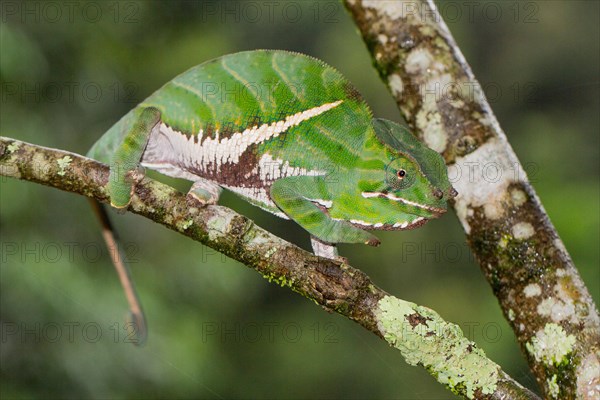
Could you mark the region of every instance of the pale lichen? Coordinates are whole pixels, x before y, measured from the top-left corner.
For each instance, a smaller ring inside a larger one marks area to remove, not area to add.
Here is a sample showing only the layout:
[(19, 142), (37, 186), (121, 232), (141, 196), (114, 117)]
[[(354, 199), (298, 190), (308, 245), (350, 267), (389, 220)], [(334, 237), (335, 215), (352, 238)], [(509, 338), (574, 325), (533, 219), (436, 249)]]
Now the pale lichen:
[(462, 223), (466, 234), (468, 235), (470, 232), (471, 228), (468, 222), (468, 216), (469, 212), (472, 212), (472, 209), (469, 209), (467, 203), (465, 202), (457, 201), (455, 204), (455, 211), (457, 215), (457, 216)]
[(517, 222), (512, 228), (512, 233), (515, 239), (519, 240), (523, 240), (528, 239), (532, 236), (533, 236), (535, 232), (533, 227), (530, 223), (526, 222)]
[(400, 96), (402, 93), (404, 89), (403, 84), (401, 77), (397, 74), (391, 74), (388, 79), (388, 84), (390, 89), (395, 96)]
[(541, 287), (536, 283), (532, 283), (528, 285), (523, 289), (523, 292), (525, 296), (525, 297), (529, 298), (537, 296), (541, 294)]
[(399, 3), (395, 0), (363, 0), (362, 5), (366, 8), (370, 8), (387, 15), (392, 19), (396, 19), (404, 17), (403, 9)]
[(436, 151), (441, 153), (446, 149), (448, 141), (448, 137), (444, 129), (440, 114), (436, 113), (427, 113), (420, 111), (417, 116), (417, 124), (423, 131), (423, 140), (427, 145), (427, 146)]
[(496, 205), (493, 215), (496, 219), (498, 215), (497, 211), (505, 210), (502, 204), (506, 201), (507, 189), (510, 184), (515, 181), (515, 177), (525, 177), (519, 171), (522, 167), (513, 159), (514, 154), (507, 152), (504, 143), (498, 139), (490, 139), (476, 150), (462, 157), (457, 157), (454, 164), (448, 166), (448, 175), (459, 177), (453, 181), (453, 187), (462, 195), (456, 198), (455, 208), (467, 210), (467, 212), (457, 213), (466, 231), (470, 232), (470, 228), (466, 217), (468, 209), (485, 206), (489, 211), (492, 204)]
[(71, 157), (67, 155), (60, 159), (56, 160), (58, 164), (59, 168), (59, 170), (57, 174), (60, 176), (64, 176), (66, 174), (66, 170), (72, 161), (73, 161)]
[(378, 328), (387, 342), (394, 347), (400, 350), (407, 363), (414, 365), (421, 364), (435, 375), (439, 382), (448, 386), (456, 393), (463, 392), (469, 398), (474, 398), (476, 390), (486, 395), (494, 392), (497, 386), (499, 366), (485, 357), (485, 353), (466, 338), (457, 325), (446, 322), (434, 311), (396, 298), (392, 296), (386, 296), (379, 301), (375, 312)]
[(418, 74), (422, 75), (426, 73), (430, 66), (434, 58), (428, 50), (424, 48), (417, 48), (409, 53), (406, 60), (405, 68), (408, 73), (413, 74)]
[(543, 300), (537, 307), (537, 312), (541, 315), (545, 316), (549, 316), (552, 320), (557, 323), (561, 321), (570, 319), (575, 313), (575, 309), (574, 305), (572, 301), (566, 302), (552, 297), (548, 297)]
[(546, 379), (549, 395), (553, 398), (557, 398), (560, 393), (560, 389), (557, 383), (557, 376), (558, 375), (554, 374), (551, 379)]
[(7, 147), (8, 152), (11, 154), (14, 152), (19, 149), (20, 145), (19, 143), (14, 142), (10, 144)]
[(427, 61), (427, 53), (420, 53), (415, 51), (410, 54), (418, 54), (414, 58), (412, 65), (406, 65), (407, 71), (412, 70), (421, 74), (417, 80), (422, 79), (425, 75), (428, 79), (421, 84), (422, 100), (421, 109), (417, 112), (415, 122), (418, 129), (423, 132), (423, 140), (429, 147), (438, 152), (442, 153), (448, 145), (448, 135), (438, 108), (438, 103), (444, 100), (447, 95), (447, 88), (452, 84), (451, 75), (443, 72), (443, 66), (437, 66), (431, 69)]
[(510, 321), (514, 321), (515, 317), (515, 313), (513, 309), (509, 309), (508, 312), (508, 317)]
[(193, 223), (194, 222), (193, 219), (188, 219), (188, 220), (182, 223), (181, 222), (180, 229), (184, 231), (188, 229)]
[(424, 36), (427, 37), (432, 37), (435, 35), (436, 31), (432, 26), (428, 25), (421, 25), (419, 28), (420, 33)]
[(565, 269), (559, 269), (555, 272), (561, 278), (558, 283), (554, 285), (553, 290), (555, 296), (551, 296), (544, 299), (537, 307), (537, 311), (540, 315), (549, 316), (553, 322), (560, 322), (564, 320), (568, 321), (573, 324), (579, 324), (580, 322), (577, 315), (576, 306), (573, 296), (577, 296), (577, 292), (574, 292), (570, 285), (571, 280), (569, 276), (565, 274)]
[(510, 193), (512, 202), (514, 205), (518, 207), (522, 205), (527, 201), (527, 197), (525, 193), (522, 190), (518, 189), (512, 189)]
[(271, 248), (265, 253), (265, 258), (267, 258), (267, 259), (271, 257), (277, 250), (277, 248), (275, 247)]
[(503, 216), (504, 212), (504, 208), (503, 208), (501, 203), (492, 203), (488, 204), (484, 204), (484, 211), (486, 218), (490, 219), (491, 220), (495, 220), (499, 219)]
[(562, 327), (554, 323), (547, 323), (543, 330), (538, 331), (534, 337), (532, 337), (530, 341), (525, 344), (527, 351), (533, 356), (537, 362), (542, 362), (548, 366), (559, 366), (568, 362), (567, 355), (573, 351), (573, 347), (576, 342), (575, 336), (567, 334)]
[(597, 351), (596, 354), (590, 354), (584, 358), (578, 369), (577, 376), (577, 393), (580, 399), (596, 399), (600, 398), (600, 355)]

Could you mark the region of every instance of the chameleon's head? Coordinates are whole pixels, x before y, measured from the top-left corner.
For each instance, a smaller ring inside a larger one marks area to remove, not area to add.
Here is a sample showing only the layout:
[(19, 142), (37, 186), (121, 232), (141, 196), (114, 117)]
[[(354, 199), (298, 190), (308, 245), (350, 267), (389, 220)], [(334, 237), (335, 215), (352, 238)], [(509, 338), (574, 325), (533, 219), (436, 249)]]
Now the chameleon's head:
[(379, 171), (375, 180), (369, 179), (372, 187), (364, 187), (362, 191), (362, 197), (371, 200), (371, 206), (381, 215), (385, 218), (380, 229), (408, 229), (421, 225), (431, 218), (436, 218), (447, 211), (447, 201), (453, 198), (458, 194), (449, 182), (446, 166), (442, 156), (416, 139), (407, 129), (396, 123), (380, 119), (373, 119), (373, 127), (376, 135), (380, 142), (384, 144), (386, 149), (386, 165), (383, 171)]

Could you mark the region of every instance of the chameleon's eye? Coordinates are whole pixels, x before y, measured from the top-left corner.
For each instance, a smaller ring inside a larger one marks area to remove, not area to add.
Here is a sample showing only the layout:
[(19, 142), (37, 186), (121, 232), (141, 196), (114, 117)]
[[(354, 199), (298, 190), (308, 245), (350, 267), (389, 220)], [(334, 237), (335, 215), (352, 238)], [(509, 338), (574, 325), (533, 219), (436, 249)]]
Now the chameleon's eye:
[(386, 168), (386, 184), (393, 190), (398, 190), (405, 189), (411, 186), (415, 180), (416, 175), (414, 168), (409, 161), (403, 158), (398, 158), (391, 161)]

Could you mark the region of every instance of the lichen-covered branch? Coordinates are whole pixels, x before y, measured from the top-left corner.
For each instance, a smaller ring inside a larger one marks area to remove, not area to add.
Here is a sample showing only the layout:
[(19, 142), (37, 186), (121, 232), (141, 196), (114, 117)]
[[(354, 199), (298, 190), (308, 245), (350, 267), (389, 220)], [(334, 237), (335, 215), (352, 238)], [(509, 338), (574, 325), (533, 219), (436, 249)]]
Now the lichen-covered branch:
[[(472, 72), (431, 0), (344, 0), (372, 55), (375, 66), (388, 86), (406, 120), (429, 146), (443, 154), (449, 167), (449, 176), (457, 178), (453, 185), (459, 192), (454, 207), (467, 235), (467, 239), (509, 322), (546, 396), (552, 398), (568, 399), (575, 398), (600, 399), (600, 320), (597, 309), (562, 242), (546, 214)], [(487, 179), (483, 169), (490, 165), (500, 170), (499, 178)]]
[[(188, 206), (185, 195), (164, 184), (145, 178), (138, 186), (128, 210), (152, 220), (221, 252), (257, 271), (268, 280), (289, 288), (329, 310), (334, 311), (355, 321), (385, 340), (400, 351), (409, 364), (423, 366), (440, 382), (456, 393), (468, 398), (513, 399), (533, 399), (538, 398), (507, 375), (472, 342), (466, 339), (457, 325), (446, 322), (433, 310), (393, 297), (374, 285), (363, 272), (344, 264), (315, 256), (279, 238), (257, 226), (249, 219), (221, 206), (209, 206), (201, 209)], [(0, 175), (31, 181), (90, 197), (105, 203), (109, 200), (105, 188), (109, 175), (107, 166), (76, 154), (37, 146), (0, 136)]]

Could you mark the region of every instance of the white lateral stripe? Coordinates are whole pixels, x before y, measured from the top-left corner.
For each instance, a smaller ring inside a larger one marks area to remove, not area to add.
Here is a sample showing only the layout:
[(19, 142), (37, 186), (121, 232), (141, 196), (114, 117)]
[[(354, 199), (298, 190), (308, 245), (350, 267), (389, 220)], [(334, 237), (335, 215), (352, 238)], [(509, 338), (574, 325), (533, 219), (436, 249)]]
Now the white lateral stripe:
[[(169, 140), (178, 156), (178, 161), (187, 166), (205, 166), (212, 162), (218, 166), (227, 162), (236, 163), (251, 144), (258, 144), (275, 137), (302, 122), (319, 115), (340, 105), (344, 100), (339, 100), (334, 102), (321, 105), (289, 116), (282, 120), (249, 128), (241, 132), (236, 132), (228, 138), (219, 138), (219, 131), (215, 132), (215, 138), (207, 137), (201, 142), (196, 143), (194, 136), (187, 137), (183, 134), (174, 130), (165, 124), (161, 124), (160, 130)], [(203, 132), (201, 129), (197, 136), (202, 137)]]
[(362, 196), (365, 198), (384, 197), (394, 201), (398, 201), (418, 208), (424, 209), (435, 212), (443, 212), (443, 210), (433, 207), (421, 204), (399, 197), (392, 195), (388, 193), (374, 192), (362, 192)]
[(319, 199), (308, 199), (307, 197), (307, 200), (312, 201), (310, 202), (316, 203), (327, 208), (331, 208), (333, 205), (333, 201), (329, 200)]
[(326, 171), (316, 170), (310, 170), (303, 168), (290, 166), (289, 162), (274, 158), (268, 153), (264, 153), (258, 161), (258, 166), (251, 172), (255, 174), (259, 173), (260, 181), (265, 182), (274, 181), (281, 178), (289, 176), (314, 176), (325, 175)]
[[(377, 229), (379, 228), (383, 229), (396, 228), (403, 229), (412, 226), (425, 219), (424, 217), (418, 217), (412, 221), (398, 222), (393, 224), (385, 224), (380, 222), (378, 223), (372, 223), (361, 220), (357, 220), (353, 219), (349, 220), (349, 222), (355, 225), (361, 225), (359, 226), (369, 227)], [(337, 221), (344, 221), (343, 219), (331, 218)]]
[[(402, 222), (404, 223), (397, 222), (399, 223), (394, 223), (393, 226), (395, 228), (404, 228), (408, 226), (408, 222)], [(418, 221), (419, 221), (419, 219), (415, 220)]]

